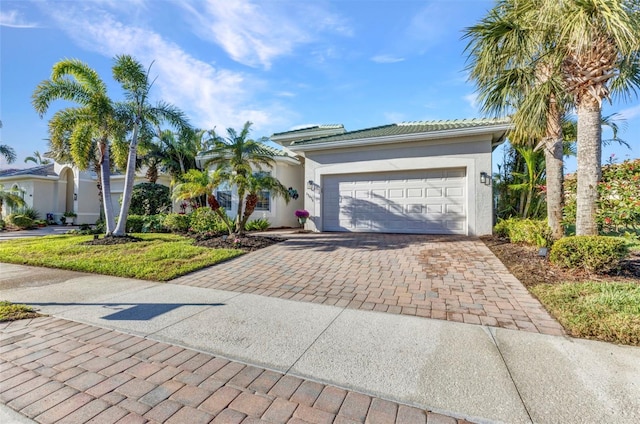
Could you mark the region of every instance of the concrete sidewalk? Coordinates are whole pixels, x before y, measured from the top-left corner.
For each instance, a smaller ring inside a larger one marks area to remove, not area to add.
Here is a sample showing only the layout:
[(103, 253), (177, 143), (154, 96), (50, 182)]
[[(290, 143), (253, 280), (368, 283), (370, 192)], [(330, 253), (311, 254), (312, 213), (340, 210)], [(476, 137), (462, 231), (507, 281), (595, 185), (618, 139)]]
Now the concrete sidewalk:
[(48, 270), (52, 284), (41, 281), (29, 287), (29, 276), (40, 269), (0, 263), (0, 299), (29, 304), (52, 316), (114, 330), (238, 361), (283, 374), (330, 385), (476, 422), (541, 423), (582, 423), (587, 422), (640, 423), (640, 349), (572, 338), (377, 312), (350, 309), (212, 289), (68, 272), (64, 278), (53, 278), (58, 271)]

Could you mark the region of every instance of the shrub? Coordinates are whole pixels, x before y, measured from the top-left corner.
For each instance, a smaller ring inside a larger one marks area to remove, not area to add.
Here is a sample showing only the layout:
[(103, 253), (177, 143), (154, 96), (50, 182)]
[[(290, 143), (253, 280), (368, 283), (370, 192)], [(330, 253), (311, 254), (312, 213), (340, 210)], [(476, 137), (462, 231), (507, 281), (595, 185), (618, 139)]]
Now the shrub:
[(189, 230), (196, 233), (215, 232), (221, 232), (225, 230), (225, 227), (220, 218), (216, 214), (216, 213), (209, 208), (205, 207), (201, 207), (192, 212), (190, 218), (190, 226)]
[(166, 232), (166, 229), (164, 225), (164, 222), (166, 215), (162, 214), (156, 214), (154, 215), (149, 215), (143, 216), (143, 221), (142, 232), (147, 233), (153, 233)]
[(549, 258), (551, 262), (564, 268), (582, 269), (591, 272), (601, 273), (610, 271), (619, 267), (620, 261), (626, 257), (628, 253), (628, 249), (625, 241), (619, 238), (602, 236), (569, 236), (556, 241), (551, 250)]
[(6, 228), (6, 224), (4, 220), (0, 219), (0, 230), (4, 230)]
[(245, 225), (245, 229), (248, 231), (263, 231), (269, 228), (270, 226), (269, 220), (265, 218), (261, 218), (259, 219), (255, 219), (250, 221)]
[(166, 216), (163, 223), (164, 227), (173, 232), (188, 232), (190, 225), (190, 215), (185, 214), (171, 213)]
[(127, 221), (126, 228), (126, 232), (131, 233), (141, 233), (143, 230), (144, 220), (144, 216), (132, 214), (128, 216)]
[(494, 233), (499, 236), (506, 237), (513, 243), (524, 243), (541, 247), (547, 247), (552, 245), (552, 237), (550, 228), (545, 220), (537, 220), (513, 218), (508, 219), (499, 221), (494, 228)]
[(21, 229), (26, 229), (30, 228), (34, 226), (34, 220), (31, 218), (27, 216), (23, 215), (19, 215), (11, 214), (13, 215), (9, 215), (8, 219), (10, 223)]
[(16, 215), (20, 215), (25, 216), (33, 220), (38, 220), (40, 217), (40, 213), (36, 209), (28, 207), (24, 207), (16, 210), (14, 214)]
[(133, 189), (130, 207), (130, 213), (136, 215), (155, 215), (170, 210), (171, 206), (170, 189), (164, 185), (151, 183), (141, 183), (136, 185)]

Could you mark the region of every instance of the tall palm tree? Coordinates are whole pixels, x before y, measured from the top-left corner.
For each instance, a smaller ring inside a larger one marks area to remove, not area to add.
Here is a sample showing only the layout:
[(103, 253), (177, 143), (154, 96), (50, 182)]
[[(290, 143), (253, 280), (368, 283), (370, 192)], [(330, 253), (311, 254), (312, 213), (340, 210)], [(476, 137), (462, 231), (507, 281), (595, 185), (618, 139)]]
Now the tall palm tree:
[(149, 101), (149, 94), (153, 84), (149, 79), (148, 73), (139, 62), (129, 55), (116, 56), (113, 71), (114, 79), (120, 83), (125, 93), (126, 102), (118, 105), (116, 114), (125, 125), (130, 135), (124, 186), (122, 201), (118, 222), (113, 233), (114, 236), (124, 236), (126, 232), (126, 223), (134, 185), (138, 144), (142, 134), (151, 134), (161, 121), (165, 121), (178, 128), (188, 128), (188, 123), (183, 113), (174, 106), (160, 101), (153, 106)]
[[(16, 159), (17, 157), (14, 149), (7, 145), (4, 145), (0, 144), (0, 156), (4, 157), (8, 164), (13, 163)], [(2, 121), (0, 121), (0, 128), (2, 128)]]
[(537, 0), (501, 0), (479, 23), (465, 30), (464, 37), (470, 40), (467, 47), (470, 63), (468, 67), (470, 78), (477, 84), (480, 103), (484, 112), (496, 115), (512, 114), (514, 128), (509, 134), (509, 138), (514, 145), (535, 145), (536, 150), (542, 148), (544, 152), (546, 181), (547, 217), (554, 238), (561, 238), (564, 233), (562, 222), (563, 188), (562, 118), (568, 106), (558, 59), (545, 53), (554, 46), (554, 40), (550, 33), (539, 31)]
[(246, 204), (243, 216), (236, 230), (240, 234), (244, 233), (246, 224), (254, 211), (260, 198), (261, 192), (267, 191), (271, 197), (282, 196), (288, 204), (290, 197), (289, 189), (283, 185), (279, 180), (265, 172), (257, 172), (259, 173), (254, 173), (248, 178)]
[(51, 163), (50, 159), (45, 158), (41, 155), (39, 151), (35, 150), (33, 156), (29, 156), (25, 158), (24, 163), (31, 162), (35, 163), (37, 165), (46, 165)]
[(617, 94), (629, 100), (640, 86), (640, 1), (631, 0), (547, 1), (541, 10), (546, 17), (555, 17), (556, 32), (558, 37), (558, 56), (563, 58), (562, 67), (568, 90), (572, 95), (576, 106), (578, 121), (577, 139), (578, 149), (576, 235), (597, 235), (596, 213), (598, 196), (597, 185), (601, 177), (601, 125), (602, 101), (612, 94)]
[(222, 181), (227, 181), (229, 185), (237, 188), (239, 202), (235, 225), (237, 230), (242, 231), (243, 210), (245, 203), (245, 196), (249, 193), (250, 185), (250, 179), (255, 171), (260, 171), (265, 167), (271, 168), (275, 166), (274, 154), (264, 146), (262, 141), (256, 141), (248, 138), (252, 123), (247, 121), (239, 133), (233, 128), (227, 128), (227, 137), (223, 138), (212, 133), (212, 140), (214, 144), (214, 148), (203, 153), (203, 155), (213, 155), (205, 164), (205, 168), (211, 165), (215, 165)]
[(61, 100), (73, 102), (78, 105), (58, 110), (49, 121), (50, 144), (53, 151), (68, 152), (66, 156), (80, 169), (86, 169), (93, 160), (99, 165), (102, 193), (102, 200), (107, 234), (111, 234), (115, 228), (115, 222), (111, 198), (110, 177), (111, 160), (110, 155), (110, 146), (112, 138), (119, 131), (119, 125), (115, 119), (114, 106), (107, 94), (107, 87), (95, 70), (77, 59), (65, 59), (54, 64), (51, 78), (38, 84), (32, 96), (32, 104), (42, 118), (54, 101)]

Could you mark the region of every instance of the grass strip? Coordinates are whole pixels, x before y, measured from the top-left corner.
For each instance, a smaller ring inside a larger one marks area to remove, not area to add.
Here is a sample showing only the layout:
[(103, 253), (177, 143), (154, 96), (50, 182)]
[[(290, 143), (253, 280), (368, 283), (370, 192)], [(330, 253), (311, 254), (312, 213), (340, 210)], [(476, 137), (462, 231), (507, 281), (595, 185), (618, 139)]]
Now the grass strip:
[(157, 281), (166, 281), (197, 270), (243, 254), (243, 250), (231, 249), (212, 249), (193, 245), (193, 239), (172, 234), (135, 234), (144, 241), (133, 243), (106, 245), (82, 245), (81, 243), (92, 239), (92, 236), (63, 235), (12, 240), (0, 242), (0, 262), (46, 267)]
[(35, 318), (41, 316), (33, 308), (26, 305), (20, 304), (13, 304), (7, 301), (0, 301), (0, 322), (13, 321), (23, 319), (28, 319)]
[(565, 328), (574, 336), (630, 345), (640, 346), (640, 284), (609, 282), (585, 282), (581, 283), (547, 284), (536, 285), (530, 289)]

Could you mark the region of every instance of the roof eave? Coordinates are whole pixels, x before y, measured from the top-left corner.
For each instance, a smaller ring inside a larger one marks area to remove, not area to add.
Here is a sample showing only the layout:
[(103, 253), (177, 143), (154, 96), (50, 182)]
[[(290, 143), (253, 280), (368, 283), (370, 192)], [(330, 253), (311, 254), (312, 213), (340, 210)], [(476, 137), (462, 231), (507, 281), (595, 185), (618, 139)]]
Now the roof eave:
[(371, 137), (358, 139), (319, 143), (301, 144), (295, 144), (287, 147), (294, 152), (303, 151), (312, 151), (355, 147), (396, 143), (417, 141), (470, 136), (484, 134), (495, 134), (492, 138), (492, 143), (496, 140), (500, 140), (504, 141), (504, 135), (513, 125), (509, 123), (488, 126), (458, 129), (454, 129), (406, 134), (387, 136)]

